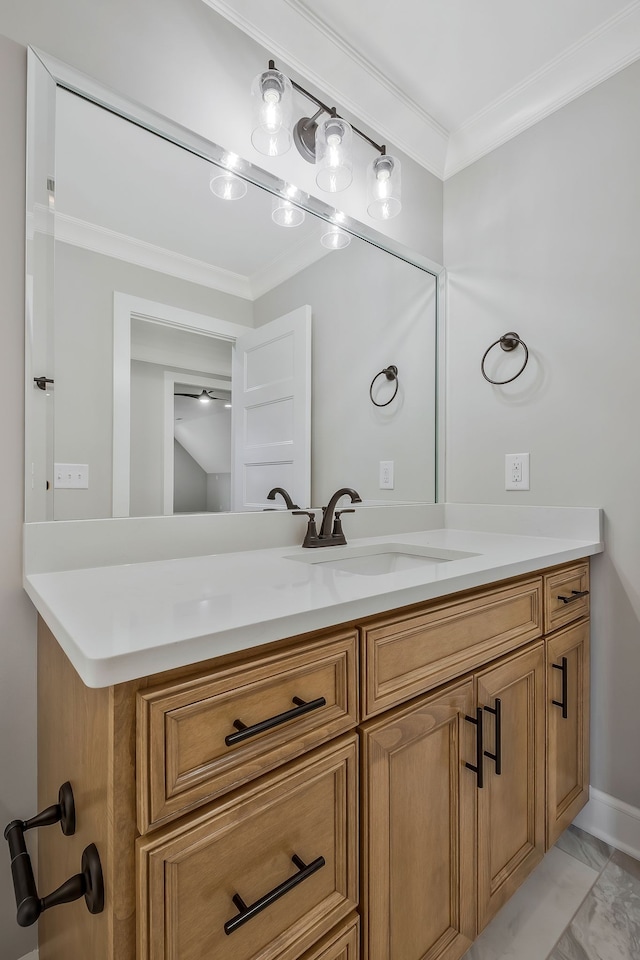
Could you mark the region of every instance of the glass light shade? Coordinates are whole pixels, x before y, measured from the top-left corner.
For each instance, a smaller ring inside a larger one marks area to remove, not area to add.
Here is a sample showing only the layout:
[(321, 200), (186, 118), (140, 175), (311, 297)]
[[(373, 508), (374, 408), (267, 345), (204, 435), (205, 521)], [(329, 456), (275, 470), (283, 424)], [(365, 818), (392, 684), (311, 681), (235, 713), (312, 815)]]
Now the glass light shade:
[(401, 209), (401, 166), (399, 161), (394, 157), (383, 155), (374, 159), (367, 169), (367, 209), (370, 216), (376, 219), (383, 220), (389, 219), (397, 215)]
[(222, 170), (213, 176), (210, 181), (210, 189), (217, 197), (227, 200), (233, 200), (241, 198), (247, 193), (247, 184), (248, 183), (231, 172)]
[(316, 181), (319, 187), (328, 192), (338, 192), (347, 188), (352, 183), (352, 130), (350, 125), (345, 121), (337, 117), (327, 116), (318, 123), (316, 134), (316, 162), (317, 168)]
[(285, 227), (293, 227), (301, 225), (305, 219), (305, 211), (295, 205), (289, 200), (274, 196), (272, 206), (272, 219), (277, 225)]
[(351, 236), (337, 225), (330, 225), (327, 231), (322, 235), (321, 240), (322, 245), (331, 250), (343, 249), (349, 245), (351, 241)]
[(290, 81), (285, 75), (274, 69), (269, 69), (255, 78), (252, 85), (253, 109), (253, 126), (251, 141), (256, 150), (267, 156), (278, 156), (288, 152), (292, 142), (291, 128), (292, 124), (293, 89)]

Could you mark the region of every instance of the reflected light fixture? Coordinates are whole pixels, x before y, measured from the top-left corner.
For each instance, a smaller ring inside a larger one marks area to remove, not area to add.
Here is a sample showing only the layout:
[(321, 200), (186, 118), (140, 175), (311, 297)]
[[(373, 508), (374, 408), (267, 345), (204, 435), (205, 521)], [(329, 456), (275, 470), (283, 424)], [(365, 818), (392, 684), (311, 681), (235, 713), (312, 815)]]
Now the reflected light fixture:
[(335, 224), (331, 224), (326, 231), (321, 237), (321, 242), (323, 246), (331, 250), (336, 250), (345, 248), (351, 243), (351, 235)]
[(221, 170), (213, 175), (210, 181), (210, 190), (218, 197), (225, 200), (235, 200), (244, 197), (247, 191), (247, 183), (242, 179), (229, 170)]
[(274, 196), (272, 203), (272, 219), (277, 225), (285, 227), (293, 227), (301, 225), (305, 219), (305, 211), (301, 208), (297, 206), (288, 199), (282, 197)]
[(174, 397), (187, 397), (193, 399), (195, 399), (204, 404), (209, 404), (212, 400), (225, 401), (225, 406), (230, 406), (230, 405), (225, 397), (220, 397), (213, 395), (211, 391), (204, 389), (199, 394), (180, 392), (174, 392)]
[[(317, 166), (316, 181), (321, 189), (333, 193), (347, 189), (353, 180), (352, 139), (354, 133), (369, 144), (381, 155), (373, 160), (367, 169), (368, 199), (367, 211), (374, 219), (390, 219), (401, 211), (400, 161), (386, 154), (386, 146), (378, 144), (368, 136), (339, 116), (335, 107), (330, 107), (295, 81), (291, 80), (275, 68), (275, 62), (270, 59), (267, 71), (255, 77), (252, 87), (254, 102), (254, 118), (251, 139), (256, 150), (269, 156), (279, 156), (289, 149), (292, 139), (301, 157)], [(318, 107), (312, 116), (300, 118), (290, 130), (294, 89)]]

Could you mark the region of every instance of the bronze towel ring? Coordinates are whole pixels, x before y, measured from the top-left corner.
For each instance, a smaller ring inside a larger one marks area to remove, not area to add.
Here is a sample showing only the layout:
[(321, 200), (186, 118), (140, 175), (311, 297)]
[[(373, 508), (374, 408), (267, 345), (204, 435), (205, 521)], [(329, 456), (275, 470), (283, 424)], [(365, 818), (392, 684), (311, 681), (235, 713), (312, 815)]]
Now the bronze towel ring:
[[(378, 407), (384, 407), (390, 404), (397, 395), (399, 385), (398, 374), (398, 368), (394, 365), (390, 365), (389, 367), (385, 368), (376, 375), (373, 379), (370, 386), (370, 398), (373, 404)], [(395, 381), (395, 389), (391, 397), (385, 403), (378, 403), (373, 396), (373, 388), (376, 381), (379, 377), (385, 375), (388, 381)]]
[[(494, 385), (503, 385), (511, 382), (519, 377), (524, 370), (528, 362), (529, 354), (527, 346), (517, 333), (509, 332), (490, 345), (484, 354), (481, 363), (481, 371), (484, 378), (490, 383)], [(513, 350), (519, 345), (523, 347), (525, 355), (523, 364), (516, 374), (510, 378), (502, 381), (493, 380), (485, 373), (485, 361), (490, 351), (499, 344), (502, 350), (509, 352)]]

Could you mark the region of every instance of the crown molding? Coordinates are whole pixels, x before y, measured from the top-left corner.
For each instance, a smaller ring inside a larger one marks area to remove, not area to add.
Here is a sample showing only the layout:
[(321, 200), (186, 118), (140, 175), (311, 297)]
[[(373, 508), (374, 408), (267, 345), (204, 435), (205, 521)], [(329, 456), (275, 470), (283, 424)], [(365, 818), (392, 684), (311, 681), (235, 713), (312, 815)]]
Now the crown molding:
[(248, 279), (241, 275), (157, 246), (65, 214), (55, 213), (55, 239), (100, 254), (112, 257), (245, 299), (252, 300), (252, 295)]
[[(343, 40), (320, 19), (298, 0), (272, 0), (267, 4), (262, 0), (202, 0), (209, 6), (265, 48), (274, 59), (281, 60), (318, 89), (342, 110), (346, 110), (370, 127), (378, 137), (397, 148), (438, 177), (443, 177), (448, 132), (422, 108), (392, 83), (369, 61)], [(330, 77), (316, 71), (314, 64), (331, 62)]]
[(444, 174), (445, 180), (559, 109), (640, 58), (640, 0), (634, 0), (626, 8), (572, 45), (547, 64), (472, 117), (450, 135)]
[[(47, 211), (44, 207), (41, 211), (36, 210), (36, 232), (55, 234), (56, 240), (124, 261), (251, 301), (258, 298), (331, 252), (319, 244), (317, 237), (308, 237), (291, 247), (249, 276), (244, 276), (116, 232), (70, 216), (56, 213), (54, 231)], [(28, 218), (28, 234), (33, 238), (33, 218)]]
[[(369, 60), (339, 37), (303, 0), (272, 0), (268, 5), (262, 0), (202, 0), (208, 5), (326, 94), (423, 167), (443, 180), (450, 177), (640, 58), (640, 0), (634, 0), (618, 14), (606, 21), (523, 81), (474, 115), (456, 130), (449, 132), (397, 86), (388, 80)], [(321, 75), (314, 68), (321, 63), (331, 63), (331, 79)]]

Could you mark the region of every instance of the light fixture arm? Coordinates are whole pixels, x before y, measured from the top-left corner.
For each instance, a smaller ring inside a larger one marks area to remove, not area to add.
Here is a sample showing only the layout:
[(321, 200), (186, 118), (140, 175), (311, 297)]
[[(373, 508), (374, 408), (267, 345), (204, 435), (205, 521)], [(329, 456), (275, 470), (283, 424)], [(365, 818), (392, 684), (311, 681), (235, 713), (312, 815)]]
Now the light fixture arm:
[[(337, 112), (335, 107), (331, 107), (324, 103), (317, 97), (289, 77), (292, 87), (316, 105), (318, 110), (313, 117), (305, 118), (299, 122), (297, 129), (302, 137), (302, 130), (307, 131), (312, 129), (315, 135), (315, 121), (323, 112), (337, 119), (343, 119)], [(376, 142), (366, 134), (351, 124), (352, 131), (368, 143), (383, 156), (386, 155), (386, 145), (381, 145)], [(269, 60), (269, 70), (273, 70), (277, 69), (274, 60)], [(308, 145), (305, 149), (301, 150), (302, 155), (306, 158), (309, 151)], [(300, 150), (297, 137), (295, 137), (298, 148)]]

